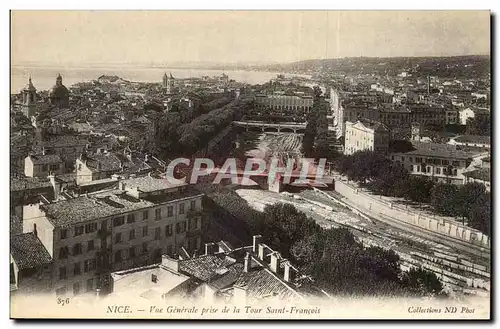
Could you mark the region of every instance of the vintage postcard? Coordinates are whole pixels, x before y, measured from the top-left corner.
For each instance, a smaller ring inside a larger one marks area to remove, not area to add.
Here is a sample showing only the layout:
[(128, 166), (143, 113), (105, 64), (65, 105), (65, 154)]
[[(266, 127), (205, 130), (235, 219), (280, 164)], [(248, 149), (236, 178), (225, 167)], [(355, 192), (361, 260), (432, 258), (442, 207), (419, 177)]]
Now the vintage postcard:
[(491, 319), (491, 102), (490, 11), (43, 11), (11, 10), (10, 126), (10, 318), (101, 319)]

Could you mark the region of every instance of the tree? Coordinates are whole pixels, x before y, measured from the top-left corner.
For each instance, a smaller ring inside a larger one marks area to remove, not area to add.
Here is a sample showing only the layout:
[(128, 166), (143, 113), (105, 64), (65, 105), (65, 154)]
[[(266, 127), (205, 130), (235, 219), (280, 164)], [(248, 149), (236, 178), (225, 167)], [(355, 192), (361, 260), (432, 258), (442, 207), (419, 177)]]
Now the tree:
[(470, 207), (467, 215), (468, 221), (468, 225), (484, 233), (489, 236), (491, 236), (491, 197), (489, 192), (487, 192), (478, 197), (478, 198)]
[(434, 187), (434, 183), (426, 177), (416, 176), (410, 175), (404, 182), (397, 186), (399, 194), (403, 196), (405, 199), (420, 203), (426, 203), (430, 202), (432, 188)]
[(431, 193), (431, 205), (433, 206), (435, 211), (441, 214), (449, 216), (456, 216), (459, 211), (459, 207), (457, 203), (458, 199), (458, 188), (456, 185), (444, 183), (438, 183), (432, 188)]
[(486, 188), (483, 184), (477, 183), (468, 183), (461, 186), (458, 191), (457, 198), (457, 215), (463, 219), (468, 217), (470, 209), (475, 203), (479, 201), (482, 196), (486, 193)]
[(373, 178), (368, 187), (373, 191), (380, 194), (388, 196), (402, 196), (401, 187), (402, 182), (405, 182), (408, 177), (408, 173), (406, 169), (402, 166), (398, 164), (392, 164), (382, 167), (379, 171), (377, 177)]
[(443, 291), (443, 287), (440, 281), (434, 273), (427, 271), (421, 268), (411, 268), (410, 270), (403, 273), (402, 278), (402, 285), (409, 289), (417, 295), (425, 296), (429, 295), (429, 294), (433, 296), (442, 295)]
[(466, 130), (467, 134), (472, 135), (477, 135), (490, 136), (491, 134), (491, 119), (489, 115), (477, 115), (473, 118), (468, 118), (466, 124)]
[(321, 98), (322, 90), (317, 86), (314, 87), (313, 105), (310, 111), (307, 116), (307, 123), (303, 139), (302, 148), (303, 152), (307, 158), (313, 155), (314, 151), (315, 142), (317, 131), (318, 118), (321, 107)]

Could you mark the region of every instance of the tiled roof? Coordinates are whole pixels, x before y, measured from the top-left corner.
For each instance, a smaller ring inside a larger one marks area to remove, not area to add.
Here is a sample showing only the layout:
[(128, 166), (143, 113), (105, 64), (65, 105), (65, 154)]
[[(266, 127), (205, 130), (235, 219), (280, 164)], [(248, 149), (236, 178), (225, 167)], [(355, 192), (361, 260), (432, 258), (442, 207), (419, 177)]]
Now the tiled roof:
[(53, 164), (62, 163), (63, 161), (59, 155), (55, 154), (50, 154), (42, 155), (44, 154), (39, 154), (37, 155), (29, 155), (30, 158), (33, 163), (33, 164), (38, 165), (49, 164)]
[(172, 195), (158, 195), (154, 202), (148, 199), (137, 199), (129, 195), (124, 191), (117, 189), (116, 190), (106, 191), (96, 193), (83, 196), (68, 200), (64, 200), (39, 206), (46, 213), (47, 217), (55, 226), (70, 225), (74, 224), (112, 216), (116, 216), (130, 212), (148, 208), (173, 201), (173, 200), (185, 197), (200, 195), (200, 192), (189, 189)]
[(50, 255), (38, 238), (34, 233), (26, 233), (12, 236), (10, 241), (11, 249), (10, 251), (20, 270), (24, 269), (37, 267), (46, 265), (52, 261), (52, 259)]
[(465, 143), (486, 144), (490, 145), (491, 144), (491, 140), (490, 136), (470, 135), (464, 135), (462, 136), (457, 137), (454, 139), (456, 142)]
[(128, 188), (133, 189), (137, 188), (141, 191), (148, 192), (167, 189), (187, 185), (186, 183), (182, 184), (174, 184), (170, 183), (168, 179), (154, 178), (149, 176), (140, 177), (126, 180), (123, 180), (123, 184)]
[(490, 168), (479, 168), (474, 170), (466, 172), (463, 173), (464, 176), (479, 180), (490, 182), (491, 180), (491, 173)]
[(208, 281), (212, 278), (217, 276), (216, 270), (220, 268), (227, 267), (228, 263), (224, 254), (218, 254), (214, 255), (205, 255), (195, 258), (180, 261), (179, 265), (179, 269), (183, 272), (195, 277), (200, 280), (204, 281)]
[(47, 147), (67, 147), (84, 146), (88, 144), (88, 140), (80, 136), (68, 135), (56, 135), (43, 142), (43, 145)]
[(85, 160), (86, 162), (86, 166), (92, 171), (98, 172), (105, 171), (116, 171), (120, 170), (121, 166), (121, 160), (115, 154), (109, 153), (104, 154), (94, 154), (86, 156)]
[(10, 190), (13, 191), (18, 191), (34, 189), (47, 188), (52, 188), (52, 186), (49, 180), (45, 179), (34, 178), (28, 177), (11, 177), (10, 180)]
[(242, 272), (241, 275), (235, 283), (234, 286), (241, 287), (245, 287), (247, 292), (247, 297), (257, 300), (270, 297), (281, 299), (295, 299), (300, 296), (296, 291), (274, 276), (268, 268), (261, 268), (259, 269), (255, 269), (248, 272)]
[(363, 118), (361, 118), (356, 121), (359, 122), (366, 127), (375, 131), (379, 130), (380, 131), (388, 131), (388, 129), (386, 125), (380, 122)]
[(406, 155), (423, 156), (445, 158), (458, 159), (468, 159), (478, 154), (478, 152), (468, 152), (457, 149), (454, 145), (434, 143), (418, 142), (412, 142), (413, 146), (416, 149), (405, 153), (403, 153)]
[(22, 234), (23, 229), (22, 222), (21, 218), (20, 218), (16, 215), (11, 215), (10, 218), (10, 234), (11, 236), (14, 235)]

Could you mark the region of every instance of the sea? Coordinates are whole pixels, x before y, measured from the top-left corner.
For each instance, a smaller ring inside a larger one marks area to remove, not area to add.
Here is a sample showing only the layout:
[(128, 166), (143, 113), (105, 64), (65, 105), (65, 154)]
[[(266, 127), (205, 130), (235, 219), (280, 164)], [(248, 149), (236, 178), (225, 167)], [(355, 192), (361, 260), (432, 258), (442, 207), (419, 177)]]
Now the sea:
[(227, 70), (215, 70), (183, 68), (137, 67), (88, 67), (66, 66), (61, 67), (49, 66), (27, 66), (13, 65), (11, 68), (11, 94), (19, 93), (27, 84), (31, 75), (32, 82), (36, 89), (40, 91), (50, 89), (55, 83), (57, 75), (60, 74), (63, 78), (63, 84), (68, 87), (76, 83), (94, 80), (103, 75), (115, 75), (127, 80), (137, 82), (161, 82), (164, 73), (171, 74), (176, 78), (184, 78), (208, 76), (219, 76), (224, 73), (236, 81), (252, 84), (262, 84), (276, 77), (277, 73), (257, 71)]

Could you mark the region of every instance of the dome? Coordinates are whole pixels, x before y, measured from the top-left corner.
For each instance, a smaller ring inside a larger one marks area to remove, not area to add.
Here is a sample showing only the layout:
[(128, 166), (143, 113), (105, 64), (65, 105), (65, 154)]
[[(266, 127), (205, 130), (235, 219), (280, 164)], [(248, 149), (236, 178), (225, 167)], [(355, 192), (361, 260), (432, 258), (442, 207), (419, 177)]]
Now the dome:
[(61, 98), (68, 97), (69, 97), (69, 92), (67, 88), (63, 85), (55, 85), (50, 89), (49, 93), (49, 97)]
[(69, 106), (69, 92), (67, 88), (62, 84), (62, 78), (60, 74), (59, 74), (56, 80), (56, 85), (55, 85), (50, 89), (49, 94), (50, 103), (53, 105), (60, 107), (65, 107)]

